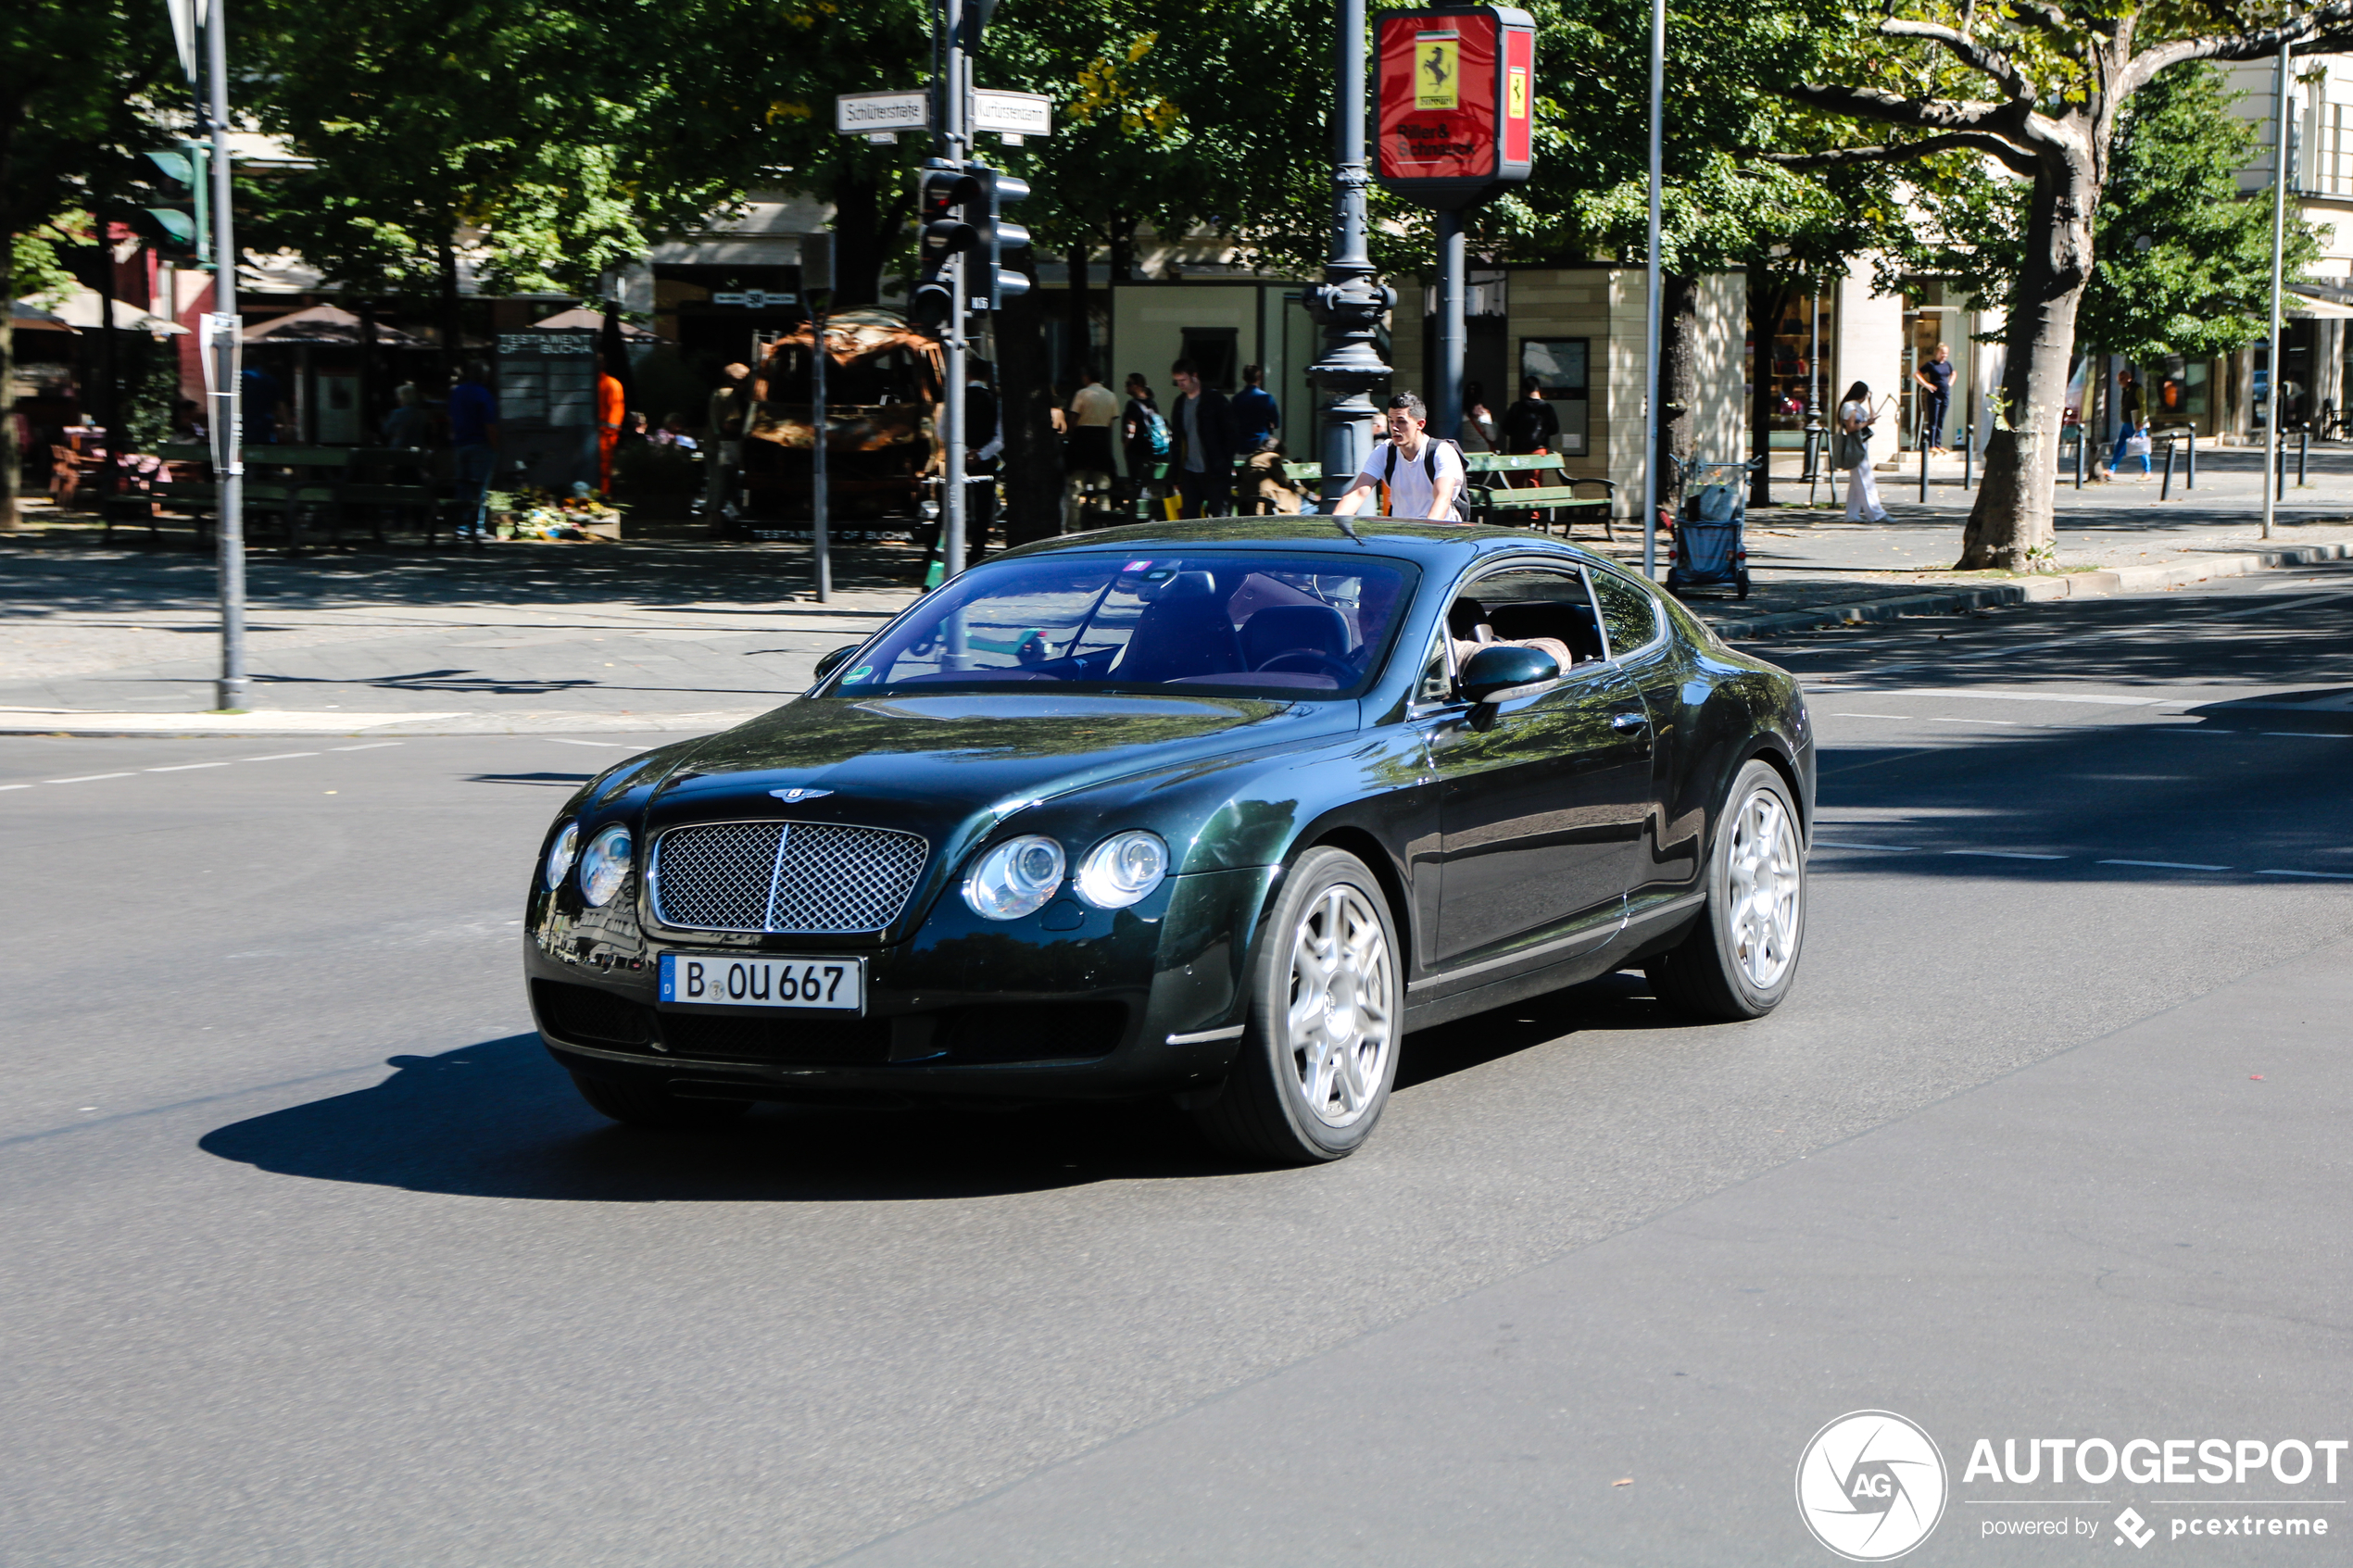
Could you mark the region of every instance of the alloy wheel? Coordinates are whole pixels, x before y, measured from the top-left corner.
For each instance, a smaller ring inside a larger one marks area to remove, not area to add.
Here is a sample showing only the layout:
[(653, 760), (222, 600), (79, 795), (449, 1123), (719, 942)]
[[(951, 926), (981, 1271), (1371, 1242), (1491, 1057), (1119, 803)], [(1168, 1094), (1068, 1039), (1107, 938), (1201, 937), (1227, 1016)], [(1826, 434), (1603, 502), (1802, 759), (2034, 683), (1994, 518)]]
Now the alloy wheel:
[(1768, 992), (1782, 977), (1793, 960), (1799, 929), (1802, 870), (1793, 816), (1775, 791), (1760, 787), (1752, 791), (1735, 814), (1728, 859), (1729, 926), (1734, 958), (1751, 985)]
[(1363, 892), (1344, 884), (1327, 888), (1299, 918), (1292, 937), (1287, 1027), (1289, 1054), (1306, 1109), (1323, 1124), (1339, 1129), (1353, 1125), (1371, 1109), (1383, 1083), (1395, 1032), (1391, 1012), (1392, 959), (1381, 920)]

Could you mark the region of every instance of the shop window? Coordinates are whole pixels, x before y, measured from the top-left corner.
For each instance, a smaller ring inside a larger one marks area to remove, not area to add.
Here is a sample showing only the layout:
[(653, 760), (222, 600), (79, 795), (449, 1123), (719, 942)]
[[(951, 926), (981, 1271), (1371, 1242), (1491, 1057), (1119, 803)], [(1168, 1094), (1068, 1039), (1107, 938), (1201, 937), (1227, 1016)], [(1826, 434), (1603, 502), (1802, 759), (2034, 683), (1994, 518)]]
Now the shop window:
[(1552, 404), (1559, 423), (1559, 447), (1564, 455), (1579, 456), (1589, 453), (1590, 419), (1589, 338), (1521, 339), (1520, 349), (1520, 376), (1537, 381), (1540, 395)]

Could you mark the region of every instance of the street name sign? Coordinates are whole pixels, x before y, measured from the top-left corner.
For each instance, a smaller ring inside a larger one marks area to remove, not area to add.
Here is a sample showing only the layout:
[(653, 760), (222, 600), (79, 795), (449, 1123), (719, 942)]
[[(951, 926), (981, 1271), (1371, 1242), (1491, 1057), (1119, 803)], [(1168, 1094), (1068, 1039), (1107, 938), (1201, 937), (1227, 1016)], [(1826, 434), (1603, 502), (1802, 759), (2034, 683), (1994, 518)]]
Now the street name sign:
[(799, 304), (799, 295), (795, 293), (751, 289), (746, 290), (714, 292), (710, 297), (711, 303), (721, 306), (763, 308), (789, 307)]
[(1046, 136), (1051, 133), (1051, 99), (1043, 94), (975, 88), (973, 96), (973, 127), (974, 131), (1024, 136)]
[(890, 132), (908, 130), (925, 131), (930, 129), (930, 94), (923, 90), (841, 94), (837, 97), (837, 131), (845, 134), (866, 134)]

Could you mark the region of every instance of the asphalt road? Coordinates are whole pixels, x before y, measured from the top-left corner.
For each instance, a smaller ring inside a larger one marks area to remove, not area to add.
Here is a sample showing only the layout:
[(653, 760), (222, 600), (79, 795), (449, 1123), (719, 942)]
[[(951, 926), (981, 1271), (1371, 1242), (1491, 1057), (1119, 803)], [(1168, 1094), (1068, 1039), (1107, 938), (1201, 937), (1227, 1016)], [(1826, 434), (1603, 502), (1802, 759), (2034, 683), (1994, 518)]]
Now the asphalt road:
[[(2342, 1127), (2353, 1104), (2353, 571), (2300, 571), (2160, 599), (2032, 607), (1769, 645), (1817, 690), (1826, 749), (1805, 972), (1775, 1016), (1743, 1026), (1692, 1027), (1623, 977), (1414, 1037), (1379, 1135), (1339, 1167), (1265, 1173), (1221, 1165), (1170, 1115), (862, 1116), (762, 1109), (738, 1131), (648, 1135), (606, 1125), (575, 1098), (527, 1032), (516, 924), (536, 834), (566, 785), (627, 751), (626, 736), (411, 736), (397, 743), (0, 739), (0, 853), (14, 894), (6, 975), (11, 1092), (0, 1102), (0, 1562), (29, 1564), (1274, 1564), (1832, 1562), (1806, 1535), (1791, 1492), (1807, 1438), (1864, 1407), (1917, 1420), (1941, 1445), (1951, 1486), (1944, 1521), (1911, 1561), (2045, 1561), (2114, 1549), (2109, 1516), (2129, 1503), (2160, 1530), (2150, 1550), (2196, 1548), (2204, 1562), (2343, 1561), (2353, 1461), (2331, 1486), (2053, 1486), (1963, 1479), (1975, 1438), (2352, 1438)], [(2330, 1519), (2329, 1538), (2171, 1538), (2171, 1522), (2227, 1503), (2233, 1514)], [(2065, 1541), (1989, 1533), (1989, 1520), (2069, 1516), (2098, 1528)]]

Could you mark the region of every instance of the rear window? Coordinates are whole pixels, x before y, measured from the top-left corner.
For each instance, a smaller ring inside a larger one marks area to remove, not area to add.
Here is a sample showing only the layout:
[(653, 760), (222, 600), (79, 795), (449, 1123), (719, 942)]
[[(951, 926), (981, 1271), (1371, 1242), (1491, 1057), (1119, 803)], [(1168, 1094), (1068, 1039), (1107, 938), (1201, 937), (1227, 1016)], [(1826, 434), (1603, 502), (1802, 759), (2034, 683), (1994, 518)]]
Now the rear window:
[(982, 565), (925, 601), (837, 676), (826, 695), (860, 696), (902, 692), (1055, 684), (1092, 689), (1161, 689), (1315, 699), (1353, 696), (1378, 672), (1417, 576), (1411, 563), (1380, 558), (1348, 558), (1213, 550), (1180, 554), (1053, 556)]

